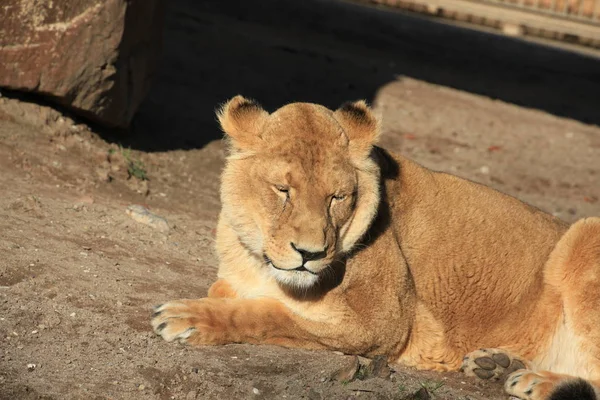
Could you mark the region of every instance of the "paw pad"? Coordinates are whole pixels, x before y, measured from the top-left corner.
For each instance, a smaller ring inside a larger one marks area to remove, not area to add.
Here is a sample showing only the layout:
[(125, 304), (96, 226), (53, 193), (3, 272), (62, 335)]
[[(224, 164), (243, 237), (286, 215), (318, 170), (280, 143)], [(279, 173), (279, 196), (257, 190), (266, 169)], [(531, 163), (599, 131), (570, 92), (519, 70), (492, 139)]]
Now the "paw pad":
[(468, 354), (464, 359), (461, 370), (469, 376), (475, 376), (481, 379), (490, 380), (496, 380), (505, 379), (508, 375), (517, 370), (526, 368), (525, 362), (517, 358), (510, 355), (502, 350), (496, 349), (481, 349)]

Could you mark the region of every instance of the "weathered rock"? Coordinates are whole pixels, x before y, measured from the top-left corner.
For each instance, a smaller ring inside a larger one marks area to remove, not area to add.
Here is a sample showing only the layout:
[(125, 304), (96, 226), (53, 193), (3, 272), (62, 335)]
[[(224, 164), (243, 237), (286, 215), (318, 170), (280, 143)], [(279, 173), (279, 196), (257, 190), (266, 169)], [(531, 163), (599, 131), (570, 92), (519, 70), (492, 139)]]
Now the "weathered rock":
[(85, 116), (108, 126), (124, 126), (128, 125), (148, 88), (151, 75), (154, 71), (162, 41), (163, 11), (163, 0), (54, 0), (41, 2), (32, 0), (3, 0), (0, 9), (0, 86), (11, 89), (43, 94)]
[(366, 377), (378, 377), (384, 379), (388, 379), (391, 375), (391, 370), (388, 365), (387, 357), (383, 356), (376, 356), (372, 361), (367, 368)]
[(355, 379), (360, 367), (359, 359), (355, 356), (353, 356), (346, 365), (341, 368), (333, 373), (331, 377), (332, 380), (340, 382), (350, 382)]
[(166, 219), (162, 217), (152, 213), (144, 207), (139, 205), (131, 205), (126, 209), (126, 213), (133, 219), (141, 223), (149, 226), (161, 232), (166, 233), (168, 232), (170, 228)]
[(419, 390), (414, 393), (409, 395), (409, 396), (403, 398), (403, 400), (429, 400), (432, 398), (428, 391), (424, 388), (420, 388)]

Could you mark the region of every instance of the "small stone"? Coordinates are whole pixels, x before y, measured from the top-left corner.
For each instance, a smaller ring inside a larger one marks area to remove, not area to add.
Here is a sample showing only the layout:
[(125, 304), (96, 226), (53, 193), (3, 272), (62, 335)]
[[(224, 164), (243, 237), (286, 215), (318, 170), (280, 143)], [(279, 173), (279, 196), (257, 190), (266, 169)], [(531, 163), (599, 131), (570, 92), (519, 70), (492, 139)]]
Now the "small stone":
[(33, 334), (37, 334), (38, 332), (38, 330), (34, 330), (30, 333)]
[(142, 391), (145, 390), (145, 385), (141, 384), (138, 386), (138, 391)]
[(34, 370), (36, 368), (36, 364), (32, 363), (28, 363), (30, 364), (27, 364), (27, 368), (30, 372)]
[(489, 167), (484, 165), (484, 166), (481, 167), (480, 170), (481, 173), (486, 175), (490, 173), (490, 169)]
[(423, 388), (421, 388), (416, 392), (404, 398), (403, 400), (429, 400), (432, 398), (427, 389)]
[(368, 368), (368, 372), (370, 376), (374, 377), (378, 377), (384, 379), (388, 379), (391, 375), (391, 370), (388, 365), (386, 356), (376, 356), (371, 363)]
[(358, 357), (354, 356), (347, 365), (341, 368), (332, 374), (331, 379), (336, 381), (343, 382), (349, 382), (355, 379), (357, 373), (359, 369), (360, 365)]
[(126, 213), (133, 219), (138, 222), (149, 226), (161, 232), (166, 233), (168, 232), (170, 228), (166, 219), (150, 212), (149, 210), (142, 206), (138, 205), (131, 205), (126, 209)]
[(195, 400), (197, 396), (197, 392), (192, 390), (193, 391), (188, 392), (186, 396), (186, 400)]
[(74, 312), (70, 314), (70, 317), (75, 317), (76, 315), (76, 313)]
[(322, 396), (321, 393), (320, 393), (313, 388), (311, 388), (308, 393), (308, 396), (309, 400), (322, 400)]
[(257, 388), (253, 388), (252, 391), (255, 395), (259, 395), (260, 394), (260, 390)]
[(29, 266), (29, 267), (33, 267), (36, 265), (34, 263), (30, 263)]

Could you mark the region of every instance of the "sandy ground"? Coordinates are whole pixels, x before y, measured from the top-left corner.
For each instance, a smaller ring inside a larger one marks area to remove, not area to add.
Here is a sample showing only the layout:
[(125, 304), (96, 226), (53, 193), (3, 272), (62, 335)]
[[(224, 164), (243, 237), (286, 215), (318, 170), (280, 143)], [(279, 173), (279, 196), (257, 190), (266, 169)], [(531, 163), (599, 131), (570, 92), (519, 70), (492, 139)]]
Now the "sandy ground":
[[(350, 361), (348, 356), (265, 346), (235, 345), (197, 349), (163, 342), (149, 330), (150, 306), (175, 298), (204, 296), (217, 271), (212, 239), (219, 208), (219, 176), (225, 154), (212, 113), (215, 105), (238, 92), (255, 97), (271, 107), (293, 99), (317, 101), (333, 107), (346, 99), (367, 98), (384, 117), (382, 145), (406, 155), (427, 166), (490, 185), (571, 222), (585, 216), (600, 215), (600, 81), (596, 79), (600, 61), (449, 27), (430, 28), (429, 21), (342, 6), (335, 14), (325, 6), (321, 14), (284, 3), (267, 11), (241, 3), (231, 12), (209, 2), (177, 0), (168, 13), (164, 63), (156, 83), (131, 132), (108, 132), (72, 119), (60, 112), (22, 100), (0, 97), (0, 398), (5, 399), (347, 399), (407, 399), (424, 386), (432, 399), (503, 399), (499, 384), (473, 380), (456, 373), (418, 372), (397, 366), (390, 379), (377, 378), (341, 384), (330, 376)], [(166, 234), (131, 218), (125, 211), (131, 204), (140, 204), (168, 220), (170, 228)], [(494, 56), (515, 53), (523, 58), (498, 64)], [(372, 30), (356, 22), (370, 17)], [(287, 15), (292, 23), (282, 24), (280, 15)], [(149, 178), (144, 182), (127, 171)], [(541, 69), (534, 64), (554, 61)], [(394, 30), (385, 24), (394, 17)], [(415, 45), (414, 32), (423, 33)], [(394, 43), (381, 39), (393, 35)]]

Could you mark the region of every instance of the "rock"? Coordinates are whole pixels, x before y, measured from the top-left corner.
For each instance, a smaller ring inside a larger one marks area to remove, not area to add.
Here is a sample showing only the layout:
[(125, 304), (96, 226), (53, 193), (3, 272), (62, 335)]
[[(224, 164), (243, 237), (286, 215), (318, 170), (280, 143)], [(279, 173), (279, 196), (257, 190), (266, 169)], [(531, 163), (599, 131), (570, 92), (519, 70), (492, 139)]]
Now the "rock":
[(311, 388), (308, 392), (308, 399), (311, 400), (322, 400), (322, 396), (321, 393), (320, 393), (313, 388)]
[(356, 376), (359, 369), (360, 365), (358, 357), (353, 356), (348, 364), (338, 370), (332, 374), (331, 379), (336, 381), (343, 382), (350, 382), (355, 379)]
[(156, 66), (162, 41), (163, 12), (164, 0), (56, 0), (49, 2), (40, 2), (29, 0), (3, 0), (0, 10), (0, 86), (11, 89), (39, 93), (83, 115), (107, 126), (128, 126), (149, 86), (149, 80)]
[(188, 400), (195, 400), (197, 396), (197, 392), (193, 390), (188, 392), (185, 399)]
[(126, 212), (130, 217), (138, 222), (145, 224), (166, 234), (169, 230), (168, 222), (164, 218), (152, 213), (144, 207), (139, 205), (130, 205), (126, 210)]
[(432, 398), (427, 389), (423, 388), (421, 388), (416, 392), (405, 397), (401, 400), (429, 400)]
[(378, 377), (384, 379), (388, 379), (391, 375), (391, 370), (388, 365), (386, 356), (376, 356), (372, 361), (367, 370), (368, 372), (367, 377)]

